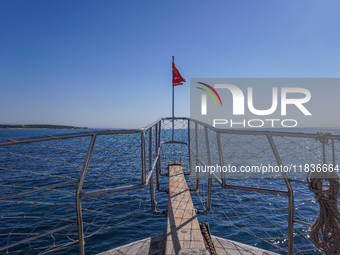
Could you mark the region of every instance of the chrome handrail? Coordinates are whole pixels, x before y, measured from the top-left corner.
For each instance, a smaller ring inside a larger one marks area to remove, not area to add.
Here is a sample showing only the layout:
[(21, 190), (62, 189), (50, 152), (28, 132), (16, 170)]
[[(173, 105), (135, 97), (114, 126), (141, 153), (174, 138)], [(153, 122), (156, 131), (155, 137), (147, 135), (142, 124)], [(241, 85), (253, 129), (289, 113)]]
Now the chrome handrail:
[[(165, 211), (158, 211), (156, 208), (155, 190), (153, 182), (153, 175), (156, 174), (157, 189), (160, 191), (167, 191), (161, 189), (159, 179), (161, 172), (161, 159), (162, 147), (168, 144), (181, 144), (188, 147), (188, 157), (190, 169), (190, 174), (194, 173), (191, 168), (191, 161), (196, 163), (194, 164), (211, 165), (211, 156), (208, 129), (216, 134), (216, 140), (218, 151), (218, 158), (220, 165), (223, 165), (224, 159), (223, 148), (221, 142), (221, 134), (246, 135), (257, 135), (266, 136), (276, 161), (279, 166), (283, 165), (280, 155), (276, 147), (273, 137), (292, 137), (320, 139), (320, 134), (296, 132), (249, 130), (223, 129), (215, 128), (200, 121), (184, 117), (169, 118), (162, 118), (143, 128), (139, 129), (102, 130), (86, 131), (68, 134), (52, 135), (18, 139), (6, 139), (0, 140), (0, 147), (5, 146), (31, 143), (61, 139), (66, 139), (84, 137), (91, 137), (82, 171), (77, 182), (76, 195), (76, 209), (78, 233), (79, 254), (85, 254), (81, 202), (82, 198), (96, 196), (118, 192), (144, 188), (150, 185), (152, 211), (157, 214), (165, 214)], [(96, 142), (96, 138), (101, 135), (114, 135), (117, 134), (140, 134), (141, 182), (134, 185), (127, 185), (118, 187), (92, 190), (83, 192), (82, 189), (86, 176), (87, 171)], [(253, 192), (265, 193), (288, 196), (288, 253), (293, 255), (294, 243), (294, 222), (299, 222), (294, 217), (294, 197), (293, 188), (291, 184), (292, 181), (302, 182), (298, 180), (289, 179), (286, 173), (282, 171), (282, 176), (288, 191), (226, 184), (226, 174), (221, 171), (221, 178), (214, 173), (209, 173), (209, 177), (207, 191), (207, 198), (205, 209), (198, 213), (208, 213), (211, 208), (211, 195), (212, 181), (216, 181), (222, 189), (232, 189)], [(178, 141), (172, 139), (161, 141), (161, 133), (164, 128), (163, 121), (184, 121), (185, 128), (181, 128), (187, 133), (187, 139)], [(37, 191), (52, 189), (61, 186), (75, 183), (76, 181), (69, 182), (40, 187), (35, 187), (28, 191), (13, 194), (0, 198), (2, 200), (33, 193)], [(340, 135), (336, 135), (325, 133), (322, 138), (331, 140), (332, 158), (333, 163), (335, 166), (335, 149), (334, 140), (340, 140)], [(203, 130), (204, 134), (205, 152), (199, 152), (198, 141), (198, 126)], [(75, 224), (71, 224), (27, 239), (32, 240), (73, 226)], [(24, 243), (25, 239), (16, 243), (7, 245), (0, 248), (0, 251)], [(196, 172), (195, 183), (195, 187), (189, 190), (193, 191), (198, 190), (199, 184), (199, 176)], [(200, 153), (206, 153), (208, 162), (205, 163), (199, 156)], [(324, 162), (326, 157), (325, 146), (323, 143), (323, 156)], [(193, 161), (191, 156), (195, 157)], [(145, 164), (148, 160), (148, 166)], [(146, 142), (148, 145), (146, 149)]]

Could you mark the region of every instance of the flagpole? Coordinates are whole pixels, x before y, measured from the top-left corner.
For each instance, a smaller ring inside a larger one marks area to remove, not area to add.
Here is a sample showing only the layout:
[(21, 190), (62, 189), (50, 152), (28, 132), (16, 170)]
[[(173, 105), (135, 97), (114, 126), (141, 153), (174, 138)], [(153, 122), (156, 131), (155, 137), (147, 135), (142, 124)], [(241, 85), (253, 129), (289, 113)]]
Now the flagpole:
[[(172, 141), (174, 141), (174, 85), (172, 82)], [(174, 56), (172, 56), (172, 62), (174, 62)]]

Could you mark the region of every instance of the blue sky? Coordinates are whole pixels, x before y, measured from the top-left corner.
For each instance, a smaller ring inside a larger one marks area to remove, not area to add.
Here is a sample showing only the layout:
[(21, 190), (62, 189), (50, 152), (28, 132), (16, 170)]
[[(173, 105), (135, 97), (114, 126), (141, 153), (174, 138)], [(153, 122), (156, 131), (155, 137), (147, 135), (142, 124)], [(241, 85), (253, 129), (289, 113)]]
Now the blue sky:
[(189, 82), (175, 88), (176, 102), (175, 116), (190, 116), (189, 79), (195, 77), (340, 77), (340, 2), (336, 0), (296, 0), (276, 1), (272, 0), (214, 1), (190, 0), (175, 1), (137, 0), (118, 1), (56, 0), (1, 0), (0, 5), (0, 78), (1, 99), (0, 123), (24, 123), (61, 124), (105, 128), (135, 128), (144, 126), (163, 116), (171, 116), (171, 56), (175, 55), (175, 62), (182, 75)]

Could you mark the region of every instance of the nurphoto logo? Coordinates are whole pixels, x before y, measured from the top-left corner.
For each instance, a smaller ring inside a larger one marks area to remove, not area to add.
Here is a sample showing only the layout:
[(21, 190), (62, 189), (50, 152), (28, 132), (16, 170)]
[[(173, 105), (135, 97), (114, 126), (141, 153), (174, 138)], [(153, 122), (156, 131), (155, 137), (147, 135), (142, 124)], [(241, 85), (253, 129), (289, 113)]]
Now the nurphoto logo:
[(321, 122), (319, 109), (314, 116), (314, 108), (319, 107), (328, 102), (327, 98), (315, 100), (313, 100), (320, 97), (320, 93), (316, 93), (315, 99), (313, 91), (319, 90), (321, 86), (327, 90), (327, 85), (333, 85), (334, 82), (340, 84), (338, 79), (287, 78), (273, 79), (275, 78), (241, 78), (237, 79), (225, 78), (193, 78), (191, 81), (191, 118), (197, 119), (218, 128), (282, 128), (303, 127), (323, 124), (328, 125)]

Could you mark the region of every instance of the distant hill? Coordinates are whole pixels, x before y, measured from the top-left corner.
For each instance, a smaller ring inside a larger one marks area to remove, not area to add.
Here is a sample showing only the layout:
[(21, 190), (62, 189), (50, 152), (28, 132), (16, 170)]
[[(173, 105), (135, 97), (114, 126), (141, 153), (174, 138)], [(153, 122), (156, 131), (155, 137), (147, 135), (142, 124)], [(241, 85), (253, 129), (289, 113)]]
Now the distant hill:
[(58, 125), (40, 124), (19, 124), (15, 125), (7, 124), (0, 124), (0, 129), (89, 129), (86, 127), (79, 127), (63, 125)]

